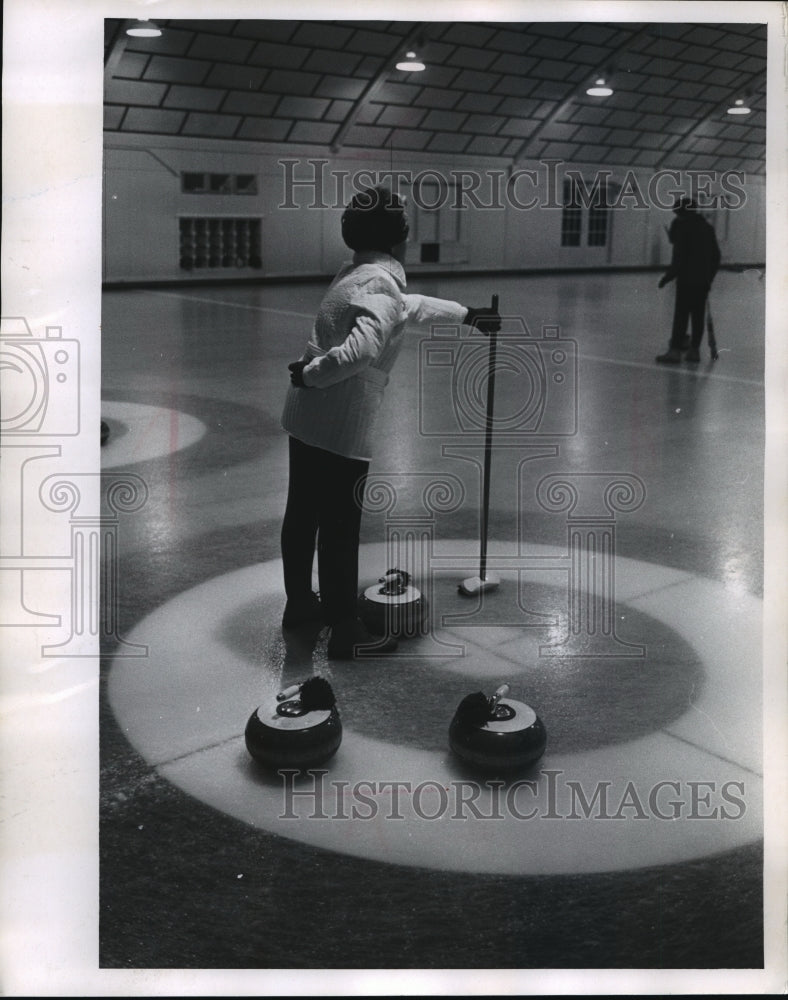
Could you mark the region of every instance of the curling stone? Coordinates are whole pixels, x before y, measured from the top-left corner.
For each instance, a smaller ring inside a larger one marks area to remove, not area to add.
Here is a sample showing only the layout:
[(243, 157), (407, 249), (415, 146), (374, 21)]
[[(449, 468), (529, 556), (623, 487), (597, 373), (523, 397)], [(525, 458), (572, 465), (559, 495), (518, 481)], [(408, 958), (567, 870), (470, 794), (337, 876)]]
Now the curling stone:
[(427, 602), (419, 590), (411, 584), (409, 574), (405, 571), (391, 568), (376, 584), (364, 590), (359, 597), (358, 606), (359, 616), (371, 634), (394, 636), (399, 638), (421, 635), (426, 631)]
[(532, 708), (524, 703), (508, 698), (509, 685), (502, 685), (490, 699), (480, 692), (466, 696), (458, 707), (449, 729), (449, 743), (453, 752), (465, 762), (480, 768), (500, 770), (513, 770), (525, 768), (540, 758), (545, 750), (547, 734), (544, 725)]
[(109, 425), (103, 420), (101, 420), (100, 425), (100, 444), (103, 446), (107, 441), (109, 439), (110, 431)]
[(312, 677), (305, 681), (289, 687), (277, 695), (275, 705), (258, 707), (249, 719), (245, 731), (245, 742), (250, 755), (261, 765), (273, 769), (288, 767), (305, 768), (322, 764), (334, 755), (341, 743), (342, 727), (333, 691), (329, 683), (321, 677)]

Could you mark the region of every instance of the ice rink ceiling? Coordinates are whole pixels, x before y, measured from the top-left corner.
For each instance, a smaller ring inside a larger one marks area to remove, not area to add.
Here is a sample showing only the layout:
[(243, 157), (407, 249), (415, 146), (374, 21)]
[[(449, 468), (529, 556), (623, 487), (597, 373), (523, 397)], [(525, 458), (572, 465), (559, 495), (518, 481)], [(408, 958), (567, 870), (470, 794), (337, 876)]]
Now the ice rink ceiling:
[[(581, 22), (473, 23), (386, 21), (157, 20), (163, 34), (155, 38), (130, 38), (121, 19), (105, 20), (105, 132), (231, 140), (252, 140), (340, 151), (391, 148), (412, 153), (495, 157), (513, 165), (525, 160), (558, 158), (568, 162), (764, 174), (766, 121), (766, 24), (623, 23)], [(417, 51), (426, 68), (423, 72), (400, 71), (394, 64), (408, 51)], [(602, 77), (614, 93), (605, 97), (590, 96), (585, 91)], [(728, 114), (737, 99), (750, 109), (750, 114)]]

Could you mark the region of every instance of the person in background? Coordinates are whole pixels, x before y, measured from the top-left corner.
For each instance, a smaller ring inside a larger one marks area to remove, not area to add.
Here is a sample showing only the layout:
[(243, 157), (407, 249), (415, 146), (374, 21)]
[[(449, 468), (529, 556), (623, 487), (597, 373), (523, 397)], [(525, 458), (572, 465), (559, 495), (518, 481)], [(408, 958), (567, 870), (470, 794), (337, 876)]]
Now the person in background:
[[(672, 332), (667, 352), (656, 357), (658, 363), (676, 364), (682, 360), (682, 351), (686, 349), (686, 361), (696, 363), (700, 360), (699, 348), (702, 340), (707, 298), (714, 278), (720, 266), (721, 256), (714, 229), (698, 212), (696, 204), (689, 198), (681, 197), (673, 209), (675, 216), (668, 233), (672, 248), (672, 262), (658, 284), (661, 289), (670, 281), (676, 279), (676, 292)], [(687, 326), (691, 319), (691, 339), (687, 350), (686, 345)]]
[[(289, 484), (281, 537), (286, 603), (281, 626), (286, 629), (323, 622), (330, 627), (327, 655), (333, 660), (389, 653), (397, 647), (394, 638), (372, 636), (357, 616), (359, 536), (363, 501), (363, 484), (370, 465), (375, 421), (391, 371), (399, 353), (406, 325), (429, 329), (432, 323), (471, 325), (487, 332), (500, 330), (500, 316), (490, 308), (469, 308), (456, 302), (407, 293), (403, 262), (409, 228), (404, 203), (387, 188), (377, 187), (361, 190), (344, 210), (341, 221), (343, 242), (355, 253), (336, 275), (319, 307), (312, 336), (301, 358), (289, 365), (291, 383), (283, 410), (282, 425), (289, 436)], [(317, 549), (319, 596), (312, 591), (312, 569)]]

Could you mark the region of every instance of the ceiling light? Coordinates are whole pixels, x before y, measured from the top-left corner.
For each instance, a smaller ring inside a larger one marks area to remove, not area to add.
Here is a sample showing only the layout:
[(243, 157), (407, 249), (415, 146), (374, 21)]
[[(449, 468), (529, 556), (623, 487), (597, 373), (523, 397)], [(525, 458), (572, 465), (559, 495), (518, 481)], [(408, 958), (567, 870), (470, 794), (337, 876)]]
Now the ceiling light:
[(604, 78), (601, 77), (595, 80), (594, 86), (590, 87), (585, 91), (587, 95), (598, 97), (605, 97), (613, 95), (613, 90), (608, 86)]
[(143, 19), (132, 22), (126, 29), (126, 34), (135, 37), (157, 37), (161, 36), (162, 32), (153, 21)]
[(396, 69), (407, 72), (418, 72), (426, 70), (425, 64), (419, 59), (416, 53), (412, 51), (408, 51), (404, 59), (396, 63)]
[(745, 115), (751, 113), (751, 110), (742, 99), (736, 99), (733, 106), (732, 106), (727, 109), (727, 113), (733, 115)]

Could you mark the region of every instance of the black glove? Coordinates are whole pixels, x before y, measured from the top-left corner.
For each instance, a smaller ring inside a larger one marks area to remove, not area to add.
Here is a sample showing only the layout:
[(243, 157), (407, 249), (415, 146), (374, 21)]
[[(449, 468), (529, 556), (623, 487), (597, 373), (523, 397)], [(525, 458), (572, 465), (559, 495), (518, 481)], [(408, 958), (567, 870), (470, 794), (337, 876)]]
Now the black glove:
[(475, 308), (469, 307), (465, 321), (468, 326), (475, 327), (482, 333), (489, 333), (501, 331), (501, 318), (499, 313), (495, 310), (489, 307)]
[(307, 363), (302, 360), (288, 364), (288, 368), (291, 374), (290, 376), (290, 380), (293, 385), (299, 388), (309, 388), (305, 383), (303, 379), (303, 370)]

